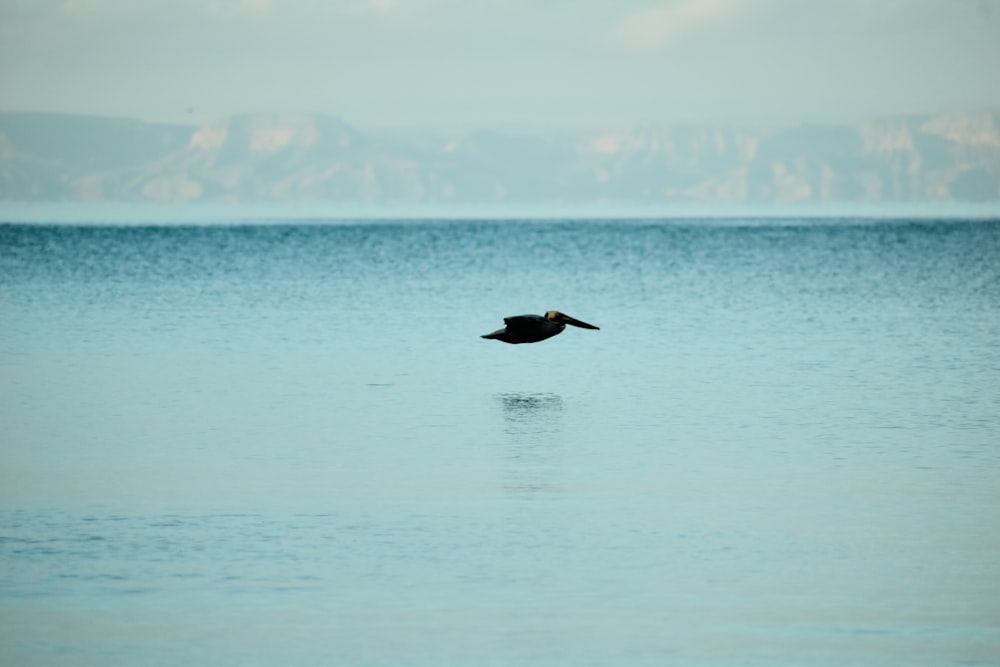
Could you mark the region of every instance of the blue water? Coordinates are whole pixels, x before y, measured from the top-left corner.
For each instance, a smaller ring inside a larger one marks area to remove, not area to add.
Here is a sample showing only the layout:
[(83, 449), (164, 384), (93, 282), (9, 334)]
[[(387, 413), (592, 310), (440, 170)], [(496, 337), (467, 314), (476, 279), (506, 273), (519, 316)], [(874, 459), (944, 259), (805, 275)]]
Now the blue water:
[[(383, 222), (240, 226), (0, 226), (0, 665), (1000, 665), (1000, 223), (994, 221), (763, 220)], [(573, 329), (540, 344), (515, 346), (478, 338), (502, 325), (502, 316), (558, 309), (602, 328)]]

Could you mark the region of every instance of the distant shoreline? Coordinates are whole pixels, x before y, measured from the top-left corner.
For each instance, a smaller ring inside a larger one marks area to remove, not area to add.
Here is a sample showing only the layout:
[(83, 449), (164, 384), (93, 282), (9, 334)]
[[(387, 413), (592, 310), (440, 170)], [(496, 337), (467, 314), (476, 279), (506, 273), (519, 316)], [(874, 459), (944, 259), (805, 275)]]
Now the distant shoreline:
[(336, 204), (322, 203), (304, 204), (286, 203), (248, 204), (201, 203), (67, 202), (0, 202), (0, 223), (148, 225), (153, 224), (325, 224), (360, 222), (439, 221), (661, 221), (846, 220), (962, 220), (979, 221), (1000, 220), (1000, 202), (978, 203), (952, 202), (916, 203), (725, 205), (711, 204), (699, 205), (634, 206), (613, 204), (589, 206), (466, 204), (442, 205)]

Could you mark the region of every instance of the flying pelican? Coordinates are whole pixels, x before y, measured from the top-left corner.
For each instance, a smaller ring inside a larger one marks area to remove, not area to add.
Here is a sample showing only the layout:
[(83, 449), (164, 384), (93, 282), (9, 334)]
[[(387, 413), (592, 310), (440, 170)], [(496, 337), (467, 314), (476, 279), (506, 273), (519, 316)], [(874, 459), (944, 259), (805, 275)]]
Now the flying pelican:
[(597, 330), (599, 327), (583, 322), (558, 311), (550, 310), (544, 316), (538, 315), (523, 315), (504, 318), (506, 327), (480, 337), (487, 339), (495, 339), (511, 344), (532, 343), (541, 341), (561, 333), (565, 329), (566, 323), (578, 327)]

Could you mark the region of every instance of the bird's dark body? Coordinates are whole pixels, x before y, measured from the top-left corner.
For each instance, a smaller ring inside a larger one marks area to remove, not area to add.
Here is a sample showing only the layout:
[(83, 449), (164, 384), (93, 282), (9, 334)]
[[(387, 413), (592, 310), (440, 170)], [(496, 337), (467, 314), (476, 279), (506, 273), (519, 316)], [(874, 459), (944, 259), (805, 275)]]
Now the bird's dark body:
[(565, 328), (565, 324), (551, 322), (539, 315), (520, 315), (504, 318), (505, 328), (483, 336), (483, 338), (500, 340), (511, 344), (531, 343), (541, 341), (561, 333)]
[(545, 316), (531, 314), (508, 317), (504, 318), (505, 327), (489, 334), (480, 337), (487, 339), (493, 339), (512, 344), (532, 343), (544, 340), (561, 333), (565, 328), (567, 323), (583, 328), (598, 329), (598, 327), (582, 322), (557, 311), (548, 311)]

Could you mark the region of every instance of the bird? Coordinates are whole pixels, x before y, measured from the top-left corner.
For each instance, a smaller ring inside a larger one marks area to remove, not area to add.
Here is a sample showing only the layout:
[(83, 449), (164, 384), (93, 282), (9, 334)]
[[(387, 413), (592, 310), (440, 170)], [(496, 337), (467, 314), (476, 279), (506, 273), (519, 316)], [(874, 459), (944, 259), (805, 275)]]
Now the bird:
[(482, 335), (481, 338), (499, 340), (506, 343), (513, 344), (532, 343), (541, 341), (554, 336), (562, 332), (567, 324), (586, 329), (598, 330), (598, 327), (574, 318), (556, 310), (551, 310), (546, 312), (544, 316), (535, 314), (504, 317), (505, 327), (489, 334)]

